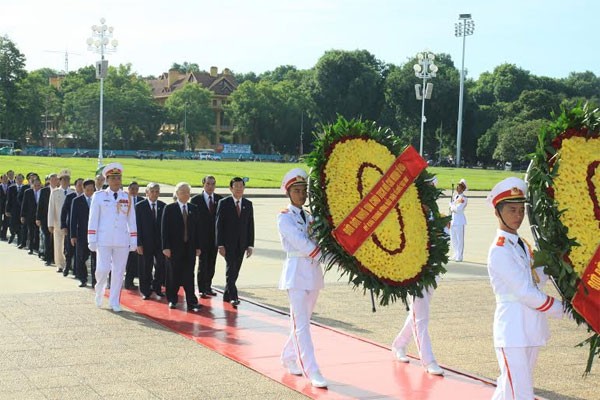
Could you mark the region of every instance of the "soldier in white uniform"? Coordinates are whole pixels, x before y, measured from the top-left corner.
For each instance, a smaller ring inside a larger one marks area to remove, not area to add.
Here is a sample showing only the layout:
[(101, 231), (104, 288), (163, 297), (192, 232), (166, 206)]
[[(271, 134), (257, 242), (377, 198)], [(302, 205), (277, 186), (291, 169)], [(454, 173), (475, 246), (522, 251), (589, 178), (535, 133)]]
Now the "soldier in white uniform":
[(110, 286), (109, 306), (116, 312), (121, 312), (120, 299), (120, 294), (127, 260), (129, 253), (137, 248), (137, 234), (135, 208), (131, 197), (121, 189), (122, 174), (123, 168), (120, 163), (110, 163), (103, 169), (103, 175), (108, 183), (108, 188), (95, 192), (92, 198), (89, 214), (88, 233), (89, 249), (97, 254), (95, 297), (97, 307), (101, 307), (109, 273), (112, 272)]
[(457, 185), (456, 189), (456, 193), (453, 197), (450, 203), (450, 210), (452, 218), (450, 231), (451, 243), (454, 253), (452, 260), (458, 262), (463, 261), (464, 239), (464, 231), (466, 223), (466, 218), (464, 212), (468, 204), (468, 200), (464, 193), (467, 189), (466, 181), (462, 178)]
[(287, 194), (290, 200), (289, 206), (278, 214), (278, 227), (283, 248), (287, 254), (279, 284), (279, 289), (287, 291), (290, 304), (290, 335), (286, 342), (281, 355), (282, 364), (287, 368), (289, 373), (295, 375), (305, 375), (314, 387), (327, 387), (327, 382), (322, 375), (316, 361), (310, 330), (310, 320), (319, 292), (324, 286), (323, 272), (319, 260), (320, 250), (311, 234), (310, 228), (313, 221), (312, 216), (302, 208), (307, 198), (307, 175), (304, 170), (297, 168), (288, 172), (283, 179), (282, 188)]
[[(432, 348), (431, 340), (428, 329), (430, 309), (430, 303), (434, 292), (434, 288), (430, 287), (423, 291), (423, 297), (413, 296), (408, 297), (410, 305), (408, 314), (402, 328), (396, 337), (392, 344), (392, 352), (394, 356), (398, 361), (406, 363), (410, 361), (406, 352), (406, 348), (414, 336), (421, 363), (429, 374), (438, 375), (444, 375), (444, 370), (437, 363)], [(436, 187), (437, 184), (437, 178), (433, 177), (428, 183)], [(435, 217), (430, 209), (428, 218), (432, 220)], [(446, 238), (449, 230), (445, 228)]]
[(56, 272), (63, 272), (66, 267), (65, 248), (65, 233), (61, 228), (61, 211), (67, 195), (74, 191), (70, 188), (70, 171), (65, 169), (58, 174), (59, 182), (59, 186), (50, 193), (48, 208), (48, 228), (53, 237), (54, 255), (55, 263), (57, 267)]
[(488, 258), (488, 271), (491, 283), (496, 299), (496, 307), (493, 330), (495, 349), (501, 373), (497, 381), (497, 388), (492, 399), (534, 399), (533, 373), (540, 345), (544, 346), (549, 336), (547, 316), (561, 318), (564, 313), (561, 301), (547, 295), (540, 290), (549, 278), (543, 273), (543, 267), (533, 268), (531, 248), (518, 235), (517, 231), (524, 218), (524, 204), (526, 200), (526, 183), (519, 178), (511, 177), (498, 183), (492, 190), (487, 201), (494, 207), (499, 226), (496, 237), (490, 248)]

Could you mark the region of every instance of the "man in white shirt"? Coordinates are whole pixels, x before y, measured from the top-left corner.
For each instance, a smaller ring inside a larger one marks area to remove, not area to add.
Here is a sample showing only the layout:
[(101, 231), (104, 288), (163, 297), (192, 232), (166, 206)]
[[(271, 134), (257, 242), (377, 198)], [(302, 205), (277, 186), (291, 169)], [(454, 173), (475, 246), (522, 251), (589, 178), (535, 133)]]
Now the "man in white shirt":
[(450, 203), (450, 210), (452, 217), (450, 231), (451, 243), (454, 253), (452, 260), (458, 262), (463, 261), (464, 239), (464, 231), (466, 223), (466, 218), (464, 212), (468, 204), (468, 200), (464, 193), (467, 189), (466, 181), (462, 178), (457, 185), (456, 189), (456, 193), (453, 197)]

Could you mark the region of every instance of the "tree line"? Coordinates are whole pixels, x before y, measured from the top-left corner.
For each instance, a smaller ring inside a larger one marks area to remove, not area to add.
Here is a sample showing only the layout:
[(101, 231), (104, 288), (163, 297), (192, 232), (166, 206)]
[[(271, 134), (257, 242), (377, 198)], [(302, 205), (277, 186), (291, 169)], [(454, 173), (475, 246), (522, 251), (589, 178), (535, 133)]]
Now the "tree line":
[[(366, 50), (331, 50), (324, 53), (313, 68), (302, 70), (286, 64), (264, 73), (233, 73), (239, 85), (230, 96), (225, 115), (235, 125), (232, 135), (223, 134), (224, 141), (235, 143), (251, 143), (254, 153), (273, 153), (298, 154), (301, 148), (306, 152), (310, 150), (314, 131), (322, 124), (333, 122), (338, 117), (367, 119), (389, 128), (406, 142), (418, 147), (420, 134), (421, 102), (416, 100), (414, 85), (421, 82), (414, 74), (415, 57), (409, 57), (403, 65), (386, 64)], [(485, 165), (508, 161), (515, 163), (523, 162), (534, 147), (538, 130), (562, 106), (584, 101), (600, 105), (600, 78), (590, 71), (570, 73), (565, 79), (537, 76), (513, 64), (504, 63), (474, 79), (465, 79), (462, 151), (462, 159), (469, 164), (481, 163)], [(59, 88), (48, 85), (48, 78), (58, 75), (56, 71), (47, 68), (29, 72), (24, 69), (25, 57), (8, 37), (0, 37), (0, 137), (36, 144), (41, 144), (49, 121), (56, 121), (62, 145), (81, 148), (97, 146), (99, 98), (99, 85), (93, 65), (64, 75)], [(129, 149), (182, 150), (184, 134), (195, 144), (201, 136), (209, 144), (214, 138), (210, 91), (195, 85), (188, 85), (172, 94), (163, 107), (154, 101), (147, 79), (133, 72), (130, 64), (110, 67), (104, 86), (104, 147), (111, 149)], [(436, 54), (437, 76), (429, 81), (434, 84), (433, 96), (426, 103), (424, 141), (424, 153), (435, 162), (447, 163), (456, 152), (456, 137), (460, 73), (449, 54)], [(197, 64), (185, 62), (171, 66), (184, 72), (200, 70)], [(178, 126), (175, 132), (159, 132), (164, 122)], [(304, 143), (300, 147), (301, 130)]]

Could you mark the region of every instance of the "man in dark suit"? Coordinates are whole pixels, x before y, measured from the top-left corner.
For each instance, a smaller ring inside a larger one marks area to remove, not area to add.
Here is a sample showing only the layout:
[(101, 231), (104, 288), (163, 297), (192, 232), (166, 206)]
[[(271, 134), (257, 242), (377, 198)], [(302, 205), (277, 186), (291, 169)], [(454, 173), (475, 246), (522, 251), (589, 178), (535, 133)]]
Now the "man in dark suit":
[(36, 216), (36, 222), (42, 233), (44, 240), (44, 257), (46, 266), (50, 266), (54, 263), (53, 236), (49, 230), (48, 225), (48, 212), (50, 195), (52, 190), (58, 186), (59, 180), (57, 174), (53, 173), (48, 176), (49, 184), (41, 189)]
[(87, 238), (89, 211), (92, 196), (95, 191), (95, 185), (94, 180), (87, 180), (83, 182), (83, 193), (73, 199), (69, 216), (69, 237), (71, 245), (75, 247), (75, 273), (80, 282), (79, 287), (86, 287), (88, 279), (88, 273), (86, 263), (87, 259), (91, 257), (91, 265), (92, 287), (95, 287), (96, 281), (95, 277), (96, 263), (96, 253), (89, 250)]
[(28, 183), (23, 183), (20, 188), (17, 195), (17, 199), (19, 206), (19, 220), (20, 226), (18, 248), (23, 249), (27, 247), (27, 243), (29, 236), (29, 225), (22, 223), (21, 212), (24, 196), (26, 191), (31, 188), (31, 184), (32, 180), (39, 177), (35, 172), (29, 172), (25, 177)]
[(177, 184), (175, 194), (178, 201), (165, 206), (162, 219), (161, 233), (162, 251), (166, 258), (166, 293), (169, 304), (169, 308), (173, 309), (177, 306), (179, 286), (184, 287), (188, 311), (197, 311), (201, 308), (195, 295), (194, 270), (196, 257), (200, 255), (200, 237), (202, 233), (198, 219), (199, 215), (197, 207), (189, 202), (191, 188), (189, 184), (182, 182)]
[(27, 233), (27, 237), (23, 242), (29, 242), (29, 250), (28, 254), (33, 254), (34, 251), (38, 252), (39, 242), (39, 229), (35, 222), (36, 219), (37, 205), (39, 201), (41, 189), (41, 182), (38, 176), (36, 175), (30, 178), (30, 183), (31, 187), (25, 191), (23, 198), (23, 203), (22, 203), (20, 216), (22, 225), (28, 227), (22, 231)]
[(15, 236), (17, 236), (17, 244), (19, 245), (22, 238), (20, 216), (21, 204), (19, 200), (19, 193), (23, 184), (24, 176), (20, 173), (15, 176), (15, 183), (8, 187), (7, 196), (5, 215), (9, 217), (9, 226), (11, 234), (8, 243), (10, 244), (15, 240)]
[(198, 259), (199, 260), (197, 278), (198, 289), (202, 298), (208, 298), (208, 296), (217, 296), (216, 292), (212, 290), (212, 282), (215, 272), (215, 268), (217, 253), (217, 247), (215, 241), (215, 218), (217, 205), (222, 196), (214, 193), (216, 185), (215, 177), (210, 175), (203, 178), (203, 192), (193, 197), (190, 202), (198, 207), (200, 216), (200, 225), (205, 234), (202, 235), (201, 248), (201, 253)]
[[(124, 285), (125, 289), (130, 289), (130, 290), (139, 288), (134, 284), (134, 279), (138, 274), (139, 265), (141, 261), (139, 256), (136, 251), (130, 251), (128, 257), (126, 267), (126, 271), (124, 281)], [(132, 200), (132, 203), (134, 206), (139, 202), (145, 199), (138, 195), (139, 191), (139, 185), (136, 181), (132, 181), (128, 187), (128, 194)]]
[(239, 304), (236, 283), (244, 256), (248, 257), (252, 255), (254, 243), (254, 228), (253, 207), (250, 201), (242, 197), (246, 185), (242, 178), (236, 177), (231, 180), (229, 185), (232, 195), (220, 200), (218, 204), (216, 215), (216, 240), (219, 254), (225, 258), (226, 264), (226, 286), (223, 296), (223, 301), (228, 301), (236, 308)]
[(77, 178), (74, 183), (75, 191), (67, 195), (63, 204), (61, 211), (60, 222), (60, 226), (65, 235), (64, 251), (66, 260), (66, 267), (63, 272), (63, 276), (67, 276), (70, 270), (72, 270), (74, 276), (76, 276), (76, 268), (74, 265), (73, 259), (75, 255), (75, 246), (71, 243), (69, 231), (71, 206), (74, 199), (83, 193), (83, 184), (84, 180), (81, 178)]
[(2, 174), (0, 177), (0, 241), (7, 241), (7, 234), (9, 219), (5, 214), (7, 193), (9, 185), (8, 182), (8, 178), (6, 174)]
[[(159, 184), (155, 183), (148, 183), (146, 190), (146, 195), (147, 199), (139, 202), (135, 205), (138, 237), (138, 243), (137, 252), (139, 256), (139, 287), (143, 300), (149, 300), (152, 290), (159, 299), (164, 296), (162, 290), (165, 280), (165, 267), (164, 256), (161, 245), (161, 224), (162, 216), (164, 211), (165, 203), (159, 200), (160, 190)], [(154, 266), (154, 275), (152, 274)]]

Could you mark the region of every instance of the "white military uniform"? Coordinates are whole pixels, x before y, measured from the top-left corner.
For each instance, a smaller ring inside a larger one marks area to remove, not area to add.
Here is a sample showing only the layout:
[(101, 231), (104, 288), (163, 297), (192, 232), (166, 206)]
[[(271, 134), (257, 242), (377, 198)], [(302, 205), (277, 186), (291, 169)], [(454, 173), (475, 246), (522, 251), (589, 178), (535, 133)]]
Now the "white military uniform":
[(468, 200), (464, 193), (459, 194), (455, 194), (450, 205), (450, 209), (452, 217), (450, 230), (451, 244), (454, 252), (453, 261), (463, 261), (464, 239), (464, 231), (466, 223), (466, 218), (464, 212), (468, 204)]
[(101, 306), (107, 282), (108, 275), (112, 270), (109, 301), (109, 306), (113, 308), (119, 307), (122, 283), (129, 252), (137, 249), (137, 232), (135, 210), (133, 199), (120, 189), (115, 200), (115, 193), (108, 187), (107, 189), (95, 192), (91, 201), (88, 226), (88, 243), (91, 251), (97, 251), (96, 284), (95, 288), (97, 305)]
[(434, 290), (431, 286), (428, 289), (423, 291), (423, 297), (414, 296), (410, 296), (409, 300), (410, 304), (409, 313), (406, 319), (403, 327), (398, 334), (392, 344), (393, 349), (405, 349), (408, 345), (412, 337), (414, 337), (415, 342), (422, 365), (426, 367), (431, 363), (436, 361), (433, 353), (431, 341), (428, 331), (430, 303)]
[(309, 230), (310, 226), (313, 222), (313, 217), (304, 210), (306, 223), (300, 213), (301, 209), (289, 204), (287, 209), (282, 210), (278, 216), (278, 228), (283, 248), (287, 254), (279, 284), (279, 289), (287, 290), (290, 303), (290, 335), (285, 344), (281, 356), (282, 363), (298, 360), (304, 374), (308, 377), (313, 373), (319, 370), (314, 353), (314, 348), (310, 332), (310, 320), (319, 292), (324, 286), (324, 281), (322, 268), (319, 262), (320, 251), (315, 241), (310, 237)]
[(74, 191), (70, 188), (64, 189), (61, 187), (52, 190), (49, 198), (48, 211), (48, 228), (53, 227), (53, 237), (54, 255), (55, 263), (57, 267), (57, 271), (63, 271), (66, 267), (66, 261), (64, 251), (64, 245), (65, 235), (61, 228), (61, 211), (67, 195)]
[[(499, 229), (488, 255), (488, 271), (492, 288), (496, 298), (496, 307), (493, 326), (494, 344), (501, 373), (497, 381), (497, 388), (493, 396), (493, 400), (508, 399), (534, 399), (533, 372), (540, 346), (545, 345), (549, 335), (547, 316), (559, 318), (563, 317), (563, 307), (561, 302), (543, 293), (540, 289), (548, 280), (541, 267), (533, 269), (532, 254), (528, 244), (523, 242), (523, 247), (519, 243), (519, 236)], [(524, 182), (517, 178), (508, 178), (495, 186), (490, 195), (490, 199), (500, 199), (511, 194), (511, 190), (524, 196), (526, 189)]]

